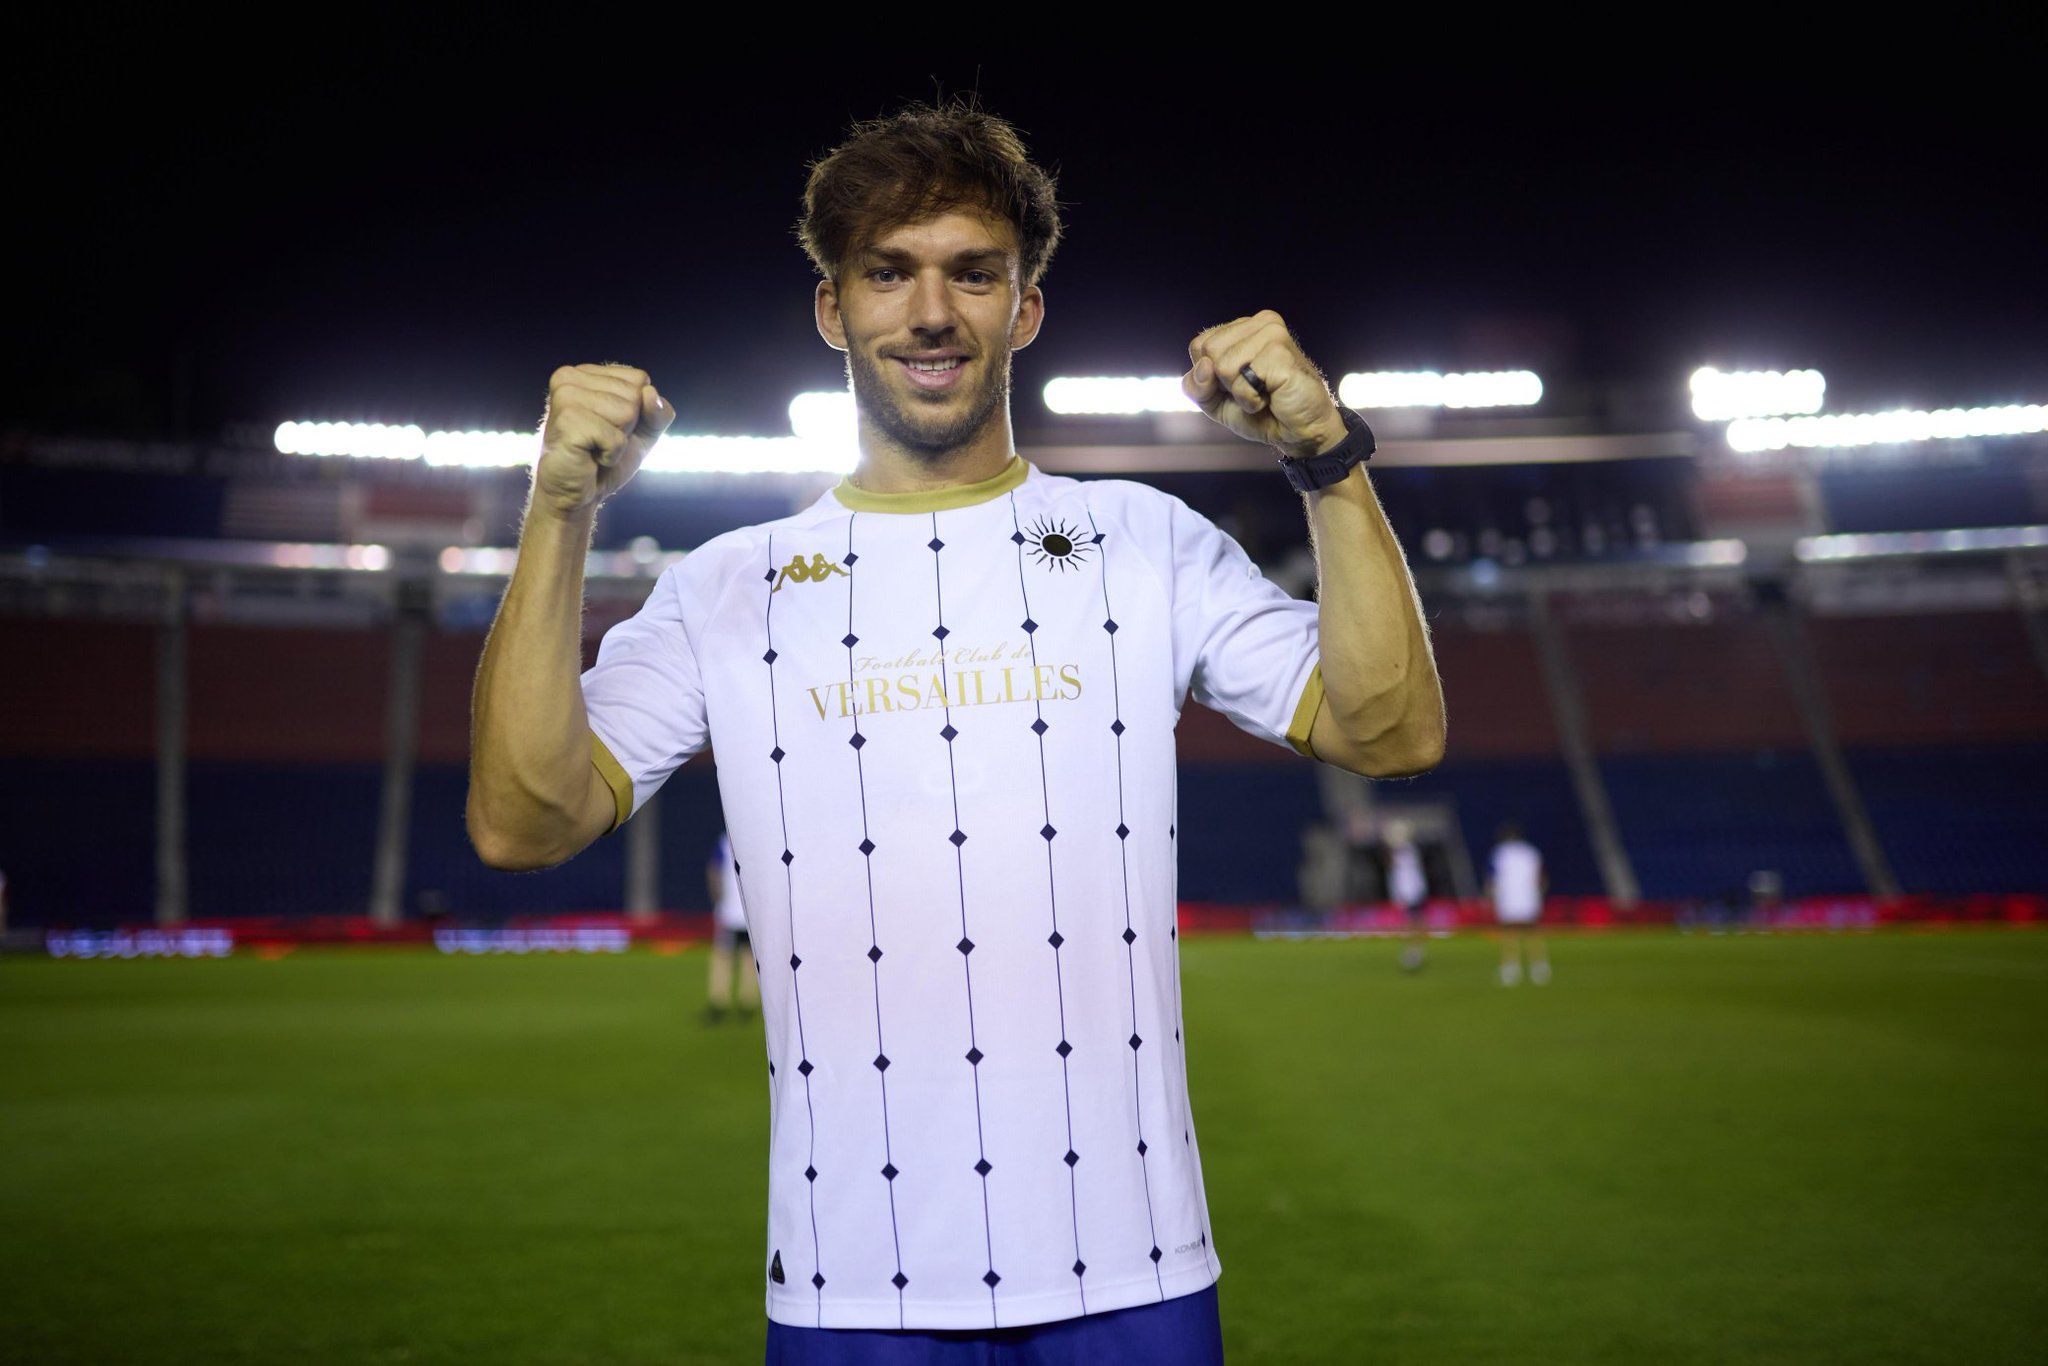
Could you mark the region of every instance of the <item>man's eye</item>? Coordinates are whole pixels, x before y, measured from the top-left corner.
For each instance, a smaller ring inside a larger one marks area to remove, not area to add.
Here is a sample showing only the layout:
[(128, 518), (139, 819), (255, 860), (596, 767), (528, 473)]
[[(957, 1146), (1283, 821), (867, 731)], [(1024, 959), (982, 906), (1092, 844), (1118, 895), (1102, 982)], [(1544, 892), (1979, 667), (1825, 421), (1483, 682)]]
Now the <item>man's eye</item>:
[(882, 277), (896, 277), (899, 273), (893, 268), (882, 267), (870, 272), (870, 278), (879, 283), (890, 283), (894, 281)]
[(993, 283), (995, 278), (991, 273), (977, 269), (965, 272), (965, 277), (969, 283), (978, 284)]

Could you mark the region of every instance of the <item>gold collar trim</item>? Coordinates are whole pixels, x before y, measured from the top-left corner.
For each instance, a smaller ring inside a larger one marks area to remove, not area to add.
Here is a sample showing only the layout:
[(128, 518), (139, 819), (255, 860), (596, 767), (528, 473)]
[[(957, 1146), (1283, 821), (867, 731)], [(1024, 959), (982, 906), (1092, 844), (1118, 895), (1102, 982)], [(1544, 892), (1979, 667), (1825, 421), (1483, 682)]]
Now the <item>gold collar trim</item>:
[(1032, 468), (1021, 456), (1013, 455), (1011, 461), (996, 475), (979, 482), (925, 491), (894, 493), (879, 493), (856, 488), (847, 477), (834, 487), (833, 493), (841, 504), (855, 511), (908, 514), (942, 511), (973, 505), (990, 500), (1019, 486), (1026, 480)]

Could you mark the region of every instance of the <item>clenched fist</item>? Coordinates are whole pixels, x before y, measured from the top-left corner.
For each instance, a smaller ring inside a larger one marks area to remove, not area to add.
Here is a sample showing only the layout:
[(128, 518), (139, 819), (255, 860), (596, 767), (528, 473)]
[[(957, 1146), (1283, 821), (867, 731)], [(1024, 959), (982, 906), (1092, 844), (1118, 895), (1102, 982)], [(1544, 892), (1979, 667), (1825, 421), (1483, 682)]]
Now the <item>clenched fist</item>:
[(674, 409), (660, 395), (644, 371), (620, 364), (582, 364), (562, 367), (551, 376), (541, 455), (534, 476), (534, 498), (560, 514), (580, 513), (613, 494), (632, 478), (652, 446), (673, 421)]
[[(1189, 345), (1190, 368), (1182, 379), (1182, 389), (1208, 416), (1241, 437), (1268, 444), (1286, 456), (1303, 457), (1333, 449), (1347, 433), (1335, 399), (1319, 370), (1308, 359), (1278, 313), (1268, 310), (1202, 331)], [(1257, 384), (1244, 373), (1248, 366)]]

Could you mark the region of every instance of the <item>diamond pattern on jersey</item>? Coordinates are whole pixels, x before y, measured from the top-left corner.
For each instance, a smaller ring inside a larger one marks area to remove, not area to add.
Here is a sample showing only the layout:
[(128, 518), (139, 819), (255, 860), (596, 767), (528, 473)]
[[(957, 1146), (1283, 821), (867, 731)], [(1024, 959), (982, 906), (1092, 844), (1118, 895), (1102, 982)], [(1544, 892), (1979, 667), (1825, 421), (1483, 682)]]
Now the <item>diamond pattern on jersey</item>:
[[(860, 715), (856, 711), (852, 717), (853, 733), (849, 740), (853, 753), (861, 817), (862, 839), (858, 847), (863, 857), (871, 944), (865, 954), (871, 966), (877, 1052), (873, 1062), (879, 1088), (879, 1121), (886, 1162), (881, 1170), (888, 1196), (891, 1238), (895, 1267), (890, 1282), (897, 1292), (899, 1329), (905, 1325), (904, 1290), (909, 1282), (903, 1266), (902, 1243), (895, 1184), (898, 1169), (893, 1162), (893, 1142), (889, 1112), (887, 1073), (891, 1064), (885, 1050), (883, 996), (880, 963), (885, 955), (880, 940), (874, 893), (873, 855), (876, 847), (870, 836), (863, 750), (866, 741), (860, 729)], [(847, 650), (848, 687), (853, 690), (856, 671), (853, 651), (860, 639), (855, 630), (855, 582), (852, 574), (847, 575), (847, 632), (840, 642)], [(842, 563), (852, 567), (859, 558), (853, 547), (858, 513), (848, 517), (847, 530), (848, 546)]]
[[(759, 565), (768, 535), (779, 567), (797, 548), (861, 571), (808, 586), (748, 602), (741, 559), (734, 593), (696, 593), (712, 624), (697, 638), (729, 750), (755, 758), (733, 766), (769, 933), (759, 943), (771, 992), (771, 1093), (780, 1093), (769, 1233), (787, 1274), (768, 1287), (773, 1318), (811, 1325), (801, 1288), (835, 1292), (822, 1323), (839, 1328), (912, 1328), (1103, 1311), (1159, 1295), (1168, 1253), (1179, 1294), (1206, 1278), (1200, 1175), (1190, 1151), (1170, 1147), (1170, 1128), (1187, 1126), (1171, 862), (1178, 828), (1158, 841), (1158, 808), (1171, 802), (1173, 587), (1168, 521), (1126, 485), (1094, 487), (1042, 479), (986, 506), (889, 516), (824, 504), (734, 548)], [(1064, 510), (1085, 572), (1035, 561), (1028, 530)], [(775, 907), (772, 874), (786, 848), (786, 884), (803, 863), (803, 893)], [(973, 1179), (983, 1194), (984, 1255), (972, 1252)], [(1040, 825), (1027, 820), (1033, 761), (1040, 765)], [(1059, 1229), (1057, 1180), (1069, 1172), (1068, 1230)], [(1117, 1001), (1113, 953), (1126, 950), (1126, 1001)], [(754, 601), (773, 607), (773, 641), (763, 641)], [(774, 941), (774, 909), (790, 915), (791, 943)], [(993, 1255), (993, 1212), (1004, 1210), (1004, 1255)], [(966, 848), (976, 849), (974, 895), (964, 894)], [(1146, 983), (1134, 983), (1137, 943), (1146, 943)], [(1089, 1183), (1088, 1229), (1078, 1219), (1080, 1180)], [(955, 862), (957, 898), (944, 895), (944, 862)], [(1051, 813), (1051, 773), (1060, 774), (1061, 812)], [(921, 574), (931, 565), (936, 599), (926, 605)], [(957, 960), (963, 995), (946, 988)], [(865, 898), (871, 934), (858, 933)], [(1169, 947), (1149, 938), (1164, 923)]]
[(808, 1059), (799, 971), (801, 961), (797, 953), (797, 900), (794, 893), (793, 852), (788, 848), (789, 826), (781, 757), (787, 752), (781, 747), (779, 709), (776, 697), (774, 666), (778, 656), (773, 644), (774, 536), (770, 534), (767, 544), (770, 567), (765, 580), (772, 586), (766, 597), (763, 620), (768, 647), (762, 658), (767, 666), (771, 725), (774, 747), (770, 757), (775, 775), (779, 819), (784, 847), (781, 858), (785, 871), (785, 890), (790, 946), (791, 992), (802, 1060), (797, 1070), (803, 1080), (807, 1121), (807, 1149), (805, 1174), (813, 1245), (813, 1282), (819, 1326), (823, 1320), (822, 1291), (825, 1283), (816, 1212), (815, 1162), (817, 1124), (810, 1077), (815, 1069)]
[[(974, 1168), (981, 1181), (987, 1270), (982, 1279), (989, 1289), (992, 1326), (1001, 1326), (994, 1287), (1002, 1280), (994, 1268), (992, 1224), (987, 1182), (993, 1164), (987, 1162), (979, 1065), (983, 1058), (976, 1035), (971, 956), (974, 946), (969, 934), (964, 865), (964, 846), (969, 837), (960, 829), (959, 784), (954, 741), (959, 733), (955, 727), (951, 699), (945, 698), (945, 718), (948, 772), (954, 827), (948, 838), (954, 849), (961, 935), (956, 947), (961, 955), (969, 1031), (969, 1048), (965, 1054), (973, 1079), (978, 1159)], [(944, 677), (949, 666), (945, 643), (950, 632), (945, 623), (942, 554), (945, 544), (938, 534), (938, 513), (931, 513), (933, 535), (927, 547), (933, 552), (935, 623), (932, 635), (939, 643), (940, 677)]]
[[(1064, 975), (1061, 950), (1065, 940), (1059, 929), (1054, 844), (1057, 831), (1051, 820), (1044, 736), (1049, 727), (1044, 718), (1042, 701), (1034, 697), (1034, 718), (1030, 728), (1037, 737), (1043, 822), (1040, 832), (1046, 850), (1047, 904), (1051, 932), (1047, 941), (1053, 950), (1059, 1039), (1056, 1051), (1061, 1060), (1067, 1146), (1063, 1159), (1069, 1171), (1070, 1211), (1075, 1257), (1073, 1267), (1082, 1314), (1088, 1313), (1078, 1213), (1078, 1184), (1074, 1169), (1080, 1158), (1074, 1147), (1073, 1106), (1068, 1059), (1072, 1049), (1066, 1038)], [(1024, 614), (1022, 626), (1030, 645), (1033, 676), (1037, 676), (1038, 654), (1036, 633), (1039, 625), (1033, 618), (1025, 566), (1025, 537), (1017, 508), (1015, 491), (1009, 495), (1021, 603)]]
[(1132, 1062), (1134, 1124), (1139, 1137), (1137, 1150), (1146, 1203), (1147, 1222), (1151, 1235), (1155, 1279), (1162, 1302), (1166, 1297), (1158, 1265), (1157, 1228), (1144, 1136), (1143, 1091), (1139, 1056), (1142, 1040), (1137, 1032), (1138, 1018), (1134, 943), (1136, 937), (1131, 918), (1130, 864), (1124, 778), (1123, 737), (1127, 729), (1121, 718), (1121, 685), (1116, 642), (1117, 627), (1110, 595), (1110, 566), (1106, 549), (1102, 549), (1105, 536), (1095, 525), (1092, 507), (1088, 513), (1094, 545), (1103, 552), (1100, 580), (1111, 674), (1114, 717), (1111, 729), (1115, 738), (1116, 754), (1118, 824), (1116, 828), (1125, 917), (1123, 937), (1126, 953), (1132, 1033), (1129, 1040)]

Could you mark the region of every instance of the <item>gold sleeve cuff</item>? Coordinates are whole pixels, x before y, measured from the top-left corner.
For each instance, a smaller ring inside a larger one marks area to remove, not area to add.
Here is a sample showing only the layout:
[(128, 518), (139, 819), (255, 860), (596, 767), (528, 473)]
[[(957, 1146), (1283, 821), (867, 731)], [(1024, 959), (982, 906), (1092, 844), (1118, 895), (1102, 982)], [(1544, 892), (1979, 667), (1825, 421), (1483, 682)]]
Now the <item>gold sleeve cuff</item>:
[(632, 782), (623, 767), (601, 739), (593, 732), (591, 736), (592, 747), (591, 756), (593, 763), (611, 791), (614, 799), (615, 819), (607, 834), (617, 830), (632, 814), (634, 793)]
[(1304, 686), (1285, 736), (1289, 744), (1302, 756), (1316, 759), (1310, 740), (1315, 719), (1321, 708), (1324, 696), (1324, 686), (1319, 662), (1312, 670)]

